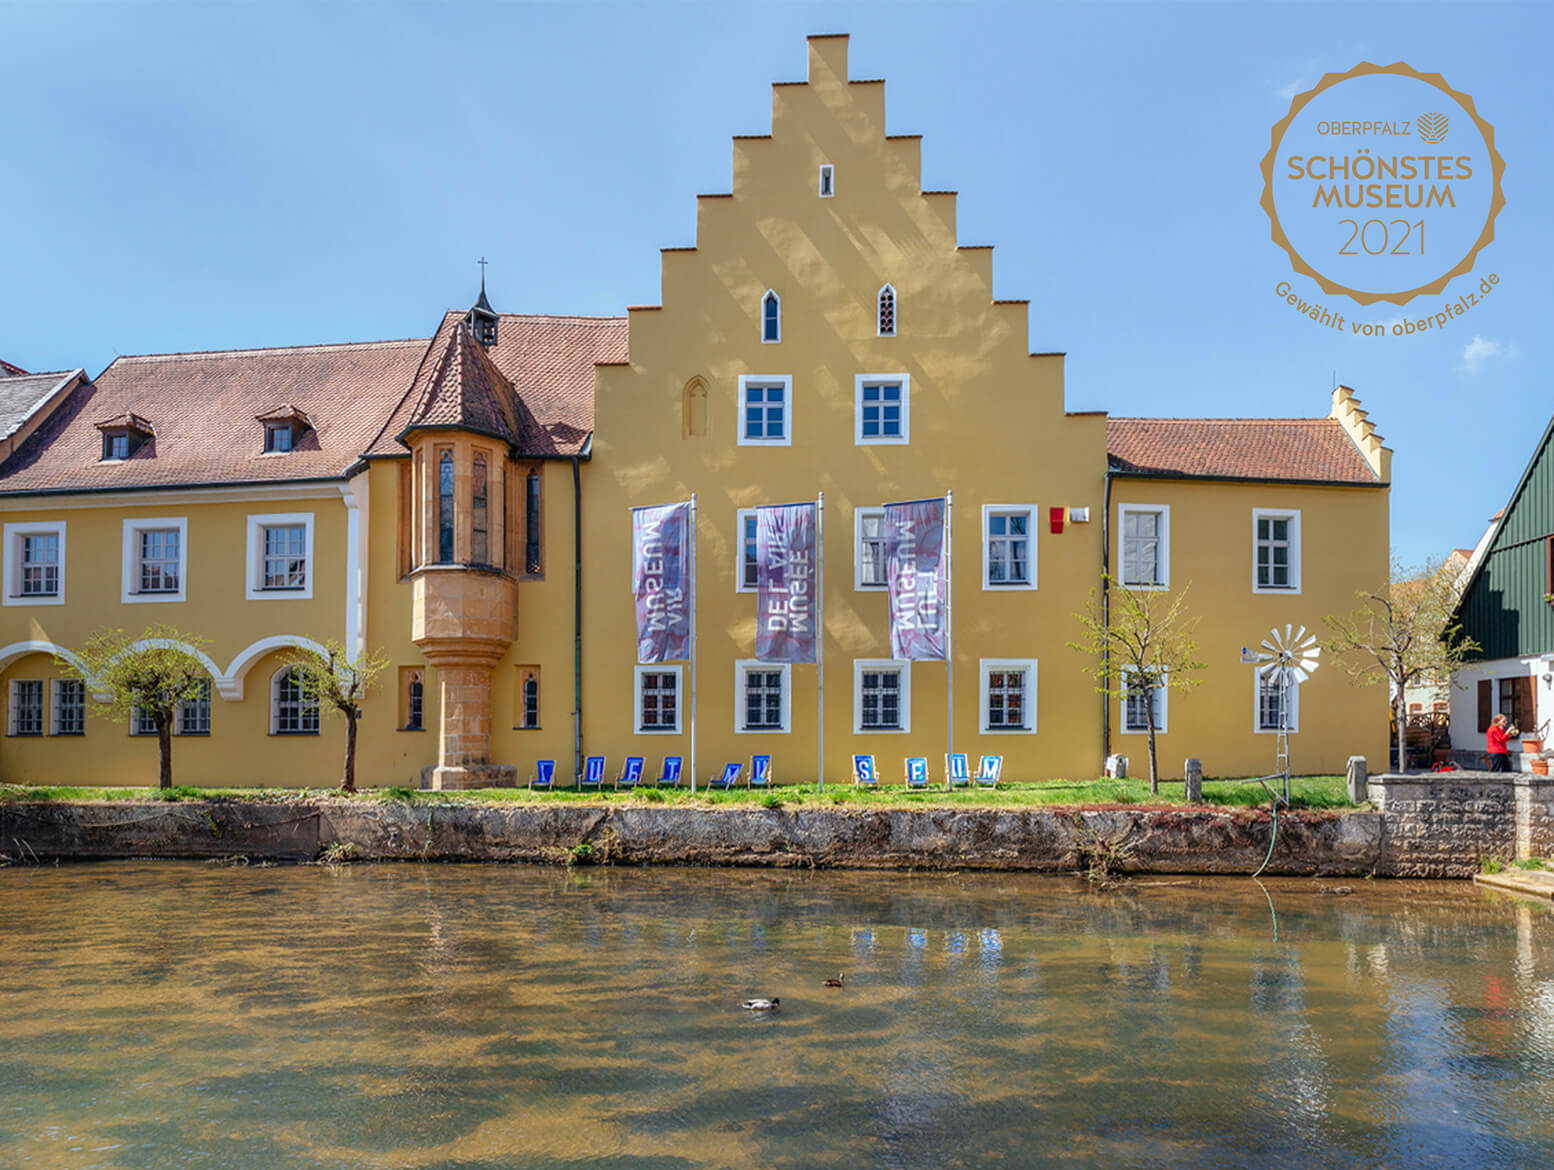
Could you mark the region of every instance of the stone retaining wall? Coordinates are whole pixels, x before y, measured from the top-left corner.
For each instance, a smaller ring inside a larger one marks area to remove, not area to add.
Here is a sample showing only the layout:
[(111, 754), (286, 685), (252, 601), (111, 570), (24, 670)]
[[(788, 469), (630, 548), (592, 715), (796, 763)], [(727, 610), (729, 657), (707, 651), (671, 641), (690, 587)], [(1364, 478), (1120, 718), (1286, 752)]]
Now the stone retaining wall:
[[(1191, 807), (890, 809), (666, 805), (610, 800), (595, 804), (437, 805), (320, 799), (279, 803), (229, 801), (0, 804), (0, 853), (20, 863), (124, 857), (313, 859), (333, 845), (362, 860), (405, 860), (961, 869), (968, 868), (1068, 872), (1100, 865), (1121, 872), (1234, 874), (1254, 872), (1268, 854), (1273, 825), (1268, 810)], [(1448, 777), (1376, 776), (1369, 781), (1373, 810), (1283, 813), (1267, 873), (1284, 875), (1469, 876), (1485, 856), (1554, 855), (1554, 784), (1543, 778), (1453, 772)]]

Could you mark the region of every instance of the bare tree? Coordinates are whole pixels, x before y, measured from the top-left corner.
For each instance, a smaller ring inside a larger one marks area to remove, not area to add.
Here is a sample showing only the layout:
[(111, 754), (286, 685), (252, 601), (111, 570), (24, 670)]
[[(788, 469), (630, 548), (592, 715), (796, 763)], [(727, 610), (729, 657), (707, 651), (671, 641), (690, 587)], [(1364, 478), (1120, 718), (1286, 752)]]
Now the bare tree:
[(324, 643), (323, 652), (304, 649), (288, 663), (299, 676), (304, 693), (332, 712), (346, 718), (347, 730), (341, 791), (355, 793), (355, 761), (358, 721), (361, 715), (361, 704), (389, 662), (381, 650), (365, 651), (353, 658), (336, 640)]
[(1177, 593), (1119, 587), (1107, 576), (1109, 607), (1104, 607), (1093, 589), (1086, 612), (1074, 615), (1082, 629), (1082, 638), (1069, 646), (1095, 659), (1091, 670), (1098, 690), (1110, 699), (1125, 700), (1129, 694), (1143, 694), (1148, 740), (1149, 771), (1152, 794), (1159, 792), (1154, 701), (1154, 691), (1163, 688), (1188, 691), (1201, 681), (1192, 676), (1207, 665), (1196, 658), (1196, 642), (1191, 636), (1200, 619), (1186, 615), (1185, 604), (1189, 585)]
[(1460, 593), (1458, 572), (1432, 560), (1420, 569), (1407, 569), (1394, 562), (1391, 583), (1374, 589), (1357, 591), (1358, 607), (1348, 614), (1324, 616), (1323, 621), (1330, 631), (1328, 647), (1355, 685), (1370, 685), (1385, 679), (1390, 685), (1396, 731), (1398, 770), (1406, 772), (1406, 687), (1430, 680), (1447, 681), (1480, 646), (1462, 633), (1455, 612)]
[(159, 747), (159, 789), (172, 788), (171, 744), (173, 723), (179, 704), (208, 696), (211, 677), (199, 654), (206, 642), (165, 625), (156, 625), (135, 638), (116, 628), (95, 633), (77, 652), (75, 661), (57, 659), (63, 673), (81, 680), (102, 701), (88, 704), (89, 711), (116, 720), (148, 718), (154, 725)]

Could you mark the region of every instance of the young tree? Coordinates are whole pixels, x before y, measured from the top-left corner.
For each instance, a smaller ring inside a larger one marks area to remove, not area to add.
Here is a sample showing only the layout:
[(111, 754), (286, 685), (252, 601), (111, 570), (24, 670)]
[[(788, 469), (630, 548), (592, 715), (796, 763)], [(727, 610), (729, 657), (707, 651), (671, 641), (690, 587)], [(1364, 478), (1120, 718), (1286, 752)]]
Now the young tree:
[(159, 789), (172, 788), (171, 742), (173, 721), (180, 703), (196, 700), (205, 695), (212, 679), (206, 666), (196, 652), (202, 651), (206, 642), (165, 625), (155, 625), (135, 639), (118, 629), (105, 630), (93, 635), (77, 653), (77, 662), (58, 659), (62, 672), (82, 680), (89, 690), (107, 701), (87, 704), (92, 713), (117, 720), (149, 718), (155, 726), (160, 756)]
[(1163, 590), (1122, 588), (1107, 577), (1109, 606), (1104, 607), (1093, 589), (1086, 612), (1074, 615), (1082, 628), (1082, 640), (1068, 644), (1096, 660), (1091, 668), (1098, 690), (1112, 700), (1142, 693), (1148, 738), (1149, 773), (1152, 793), (1159, 791), (1153, 692), (1160, 688), (1188, 691), (1200, 682), (1192, 675), (1207, 665), (1195, 658), (1196, 644), (1191, 635), (1200, 619), (1186, 616), (1185, 603), (1189, 586), (1171, 595)]
[(338, 641), (324, 643), (323, 652), (303, 650), (287, 663), (300, 675), (304, 693), (316, 699), (321, 706), (346, 718), (347, 731), (341, 791), (355, 793), (355, 759), (358, 721), (361, 715), (361, 704), (389, 662), (381, 651), (364, 651), (353, 659)]
[(1395, 563), (1390, 584), (1374, 589), (1357, 591), (1358, 607), (1346, 615), (1326, 615), (1323, 620), (1330, 632), (1328, 647), (1355, 685), (1367, 685), (1386, 679), (1390, 685), (1397, 739), (1398, 769), (1406, 772), (1406, 687), (1430, 680), (1448, 681), (1464, 664), (1468, 655), (1480, 647), (1463, 634), (1455, 612), (1460, 593), (1458, 572), (1437, 562), (1428, 562), (1420, 569), (1406, 569)]

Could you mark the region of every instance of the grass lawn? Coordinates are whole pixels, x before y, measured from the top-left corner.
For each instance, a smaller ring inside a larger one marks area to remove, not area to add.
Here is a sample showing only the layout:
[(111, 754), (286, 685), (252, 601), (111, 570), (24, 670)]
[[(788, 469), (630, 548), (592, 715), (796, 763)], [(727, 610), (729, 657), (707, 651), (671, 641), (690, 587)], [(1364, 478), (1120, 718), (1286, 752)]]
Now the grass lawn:
[[(402, 788), (366, 789), (350, 799), (332, 789), (174, 788), (164, 795), (152, 788), (44, 787), (0, 785), (0, 802), (39, 801), (81, 802), (86, 801), (233, 798), (279, 802), (330, 796), (372, 803), (399, 802), (442, 805), (622, 802), (717, 805), (759, 804), (770, 807), (837, 806), (864, 807), (1023, 807), (1028, 806), (1185, 805), (1183, 782), (1162, 782), (1159, 794), (1151, 796), (1147, 779), (1127, 778), (1003, 783), (993, 790), (959, 790), (952, 793), (940, 787), (919, 791), (892, 785), (862, 790), (849, 783), (831, 783), (822, 794), (814, 784), (780, 785), (768, 790), (690, 793), (688, 788), (626, 792), (579, 793), (571, 789), (531, 793), (526, 787), (458, 792), (433, 792)], [(1293, 807), (1310, 809), (1351, 807), (1343, 775), (1297, 777), (1291, 781)], [(1262, 785), (1232, 779), (1203, 781), (1204, 803), (1219, 806), (1266, 805), (1270, 797)]]

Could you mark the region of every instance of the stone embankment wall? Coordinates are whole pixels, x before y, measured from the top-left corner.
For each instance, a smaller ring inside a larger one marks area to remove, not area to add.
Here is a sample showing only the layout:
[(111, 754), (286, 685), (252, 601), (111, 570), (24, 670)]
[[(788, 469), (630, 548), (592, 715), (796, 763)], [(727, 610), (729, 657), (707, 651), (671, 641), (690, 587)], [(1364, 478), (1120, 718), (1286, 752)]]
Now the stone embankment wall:
[[(1273, 823), (1267, 809), (1155, 808), (951, 808), (881, 809), (674, 805), (609, 800), (599, 804), (437, 805), (323, 799), (289, 802), (206, 801), (0, 804), (0, 852), (18, 863), (136, 857), (314, 859), (332, 846), (362, 860), (398, 860), (1027, 870), (1064, 873), (1096, 867), (1119, 872), (1234, 874), (1254, 872), (1268, 855)], [(1450, 779), (1382, 776), (1370, 778), (1371, 810), (1282, 813), (1267, 873), (1286, 875), (1466, 876), (1477, 871), (1484, 854), (1503, 858), (1554, 853), (1554, 785), (1543, 778), (1455, 773)]]

